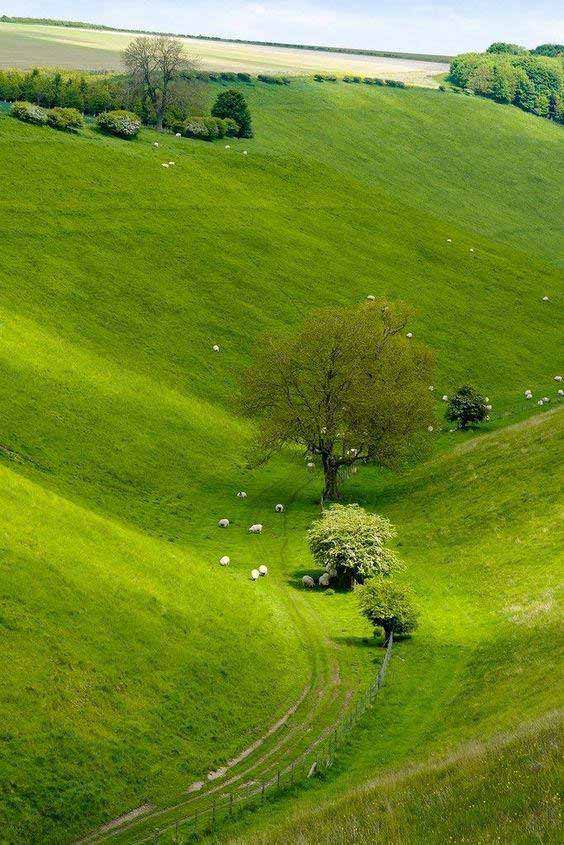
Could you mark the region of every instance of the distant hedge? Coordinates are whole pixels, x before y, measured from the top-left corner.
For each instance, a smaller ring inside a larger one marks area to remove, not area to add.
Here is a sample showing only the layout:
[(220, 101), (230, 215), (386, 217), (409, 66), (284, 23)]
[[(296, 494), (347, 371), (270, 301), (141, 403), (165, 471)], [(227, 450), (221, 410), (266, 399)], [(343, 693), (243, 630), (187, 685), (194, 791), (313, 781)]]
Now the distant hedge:
[(558, 59), (529, 53), (514, 54), (505, 52), (499, 53), (486, 52), (481, 54), (473, 53), (459, 55), (453, 60), (450, 70), (450, 81), (458, 87), (501, 103), (511, 103), (524, 110), (560, 123), (564, 123), (564, 74), (561, 63)]
[(136, 137), (141, 127), (141, 120), (136, 114), (123, 110), (116, 110), (114, 111), (104, 112), (97, 117), (97, 126), (104, 132), (121, 138), (128, 139)]
[(239, 133), (239, 126), (236, 121), (230, 118), (219, 118), (211, 116), (196, 116), (190, 118), (181, 125), (176, 128), (184, 137), (208, 141), (212, 141), (226, 137), (236, 137)]
[(48, 121), (48, 111), (37, 105), (23, 101), (17, 101), (13, 103), (11, 110), (11, 115), (19, 120), (36, 125), (46, 125)]
[(48, 111), (48, 124), (53, 128), (64, 131), (76, 132), (84, 126), (84, 120), (80, 112), (73, 108), (56, 107)]

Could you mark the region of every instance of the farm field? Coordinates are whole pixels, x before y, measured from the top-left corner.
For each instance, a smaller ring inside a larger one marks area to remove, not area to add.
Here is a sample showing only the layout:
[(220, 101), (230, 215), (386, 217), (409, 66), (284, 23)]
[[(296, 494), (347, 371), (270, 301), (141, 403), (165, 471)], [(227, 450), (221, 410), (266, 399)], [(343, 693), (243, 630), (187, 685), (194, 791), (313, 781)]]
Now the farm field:
[[(363, 76), (382, 76), (419, 85), (437, 86), (434, 77), (447, 71), (449, 65), (439, 62), (349, 54), (340, 54), (246, 44), (238, 44), (189, 38), (183, 40), (189, 53), (198, 58), (202, 68), (206, 69), (308, 75), (318, 72), (351, 73)], [(0, 67), (50, 67), (117, 70), (121, 68), (120, 54), (132, 38), (131, 34), (39, 25), (0, 23)]]
[[(289, 87), (244, 86), (255, 123), (256, 139), (210, 144), (143, 131), (133, 143), (107, 138), (89, 127), (77, 137), (22, 124), (0, 111), (1, 218), (0, 268), (0, 475), (1, 658), (10, 669), (10, 683), (0, 688), (5, 753), (0, 762), (0, 826), (9, 843), (67, 843), (144, 803), (165, 808), (196, 782), (246, 749), (295, 706), (287, 724), (295, 748), (339, 718), (377, 671), (382, 654), (350, 595), (303, 591), (300, 576), (315, 571), (305, 544), (305, 530), (319, 510), (320, 477), (305, 470), (303, 456), (289, 451), (264, 468), (252, 471), (245, 464), (253, 433), (238, 401), (238, 379), (262, 330), (296, 323), (314, 307), (359, 302), (369, 294), (407, 301), (418, 308), (411, 329), (437, 352), (436, 394), (449, 393), (468, 380), (493, 401), (492, 418), (478, 435), (448, 433), (440, 400), (429, 459), (395, 475), (362, 470), (346, 487), (346, 498), (391, 517), (423, 618), (417, 635), (395, 647), (384, 694), (352, 736), (327, 779), (238, 823), (233, 836), (250, 842), (273, 841), (293, 812), (307, 838), (311, 810), (323, 801), (329, 827), (334, 799), (383, 774), (454, 754), (474, 740), (515, 733), (530, 721), (540, 749), (548, 743), (544, 718), (558, 699), (559, 580), (562, 566), (560, 475), (562, 418), (553, 375), (561, 372), (562, 245), (561, 128), (509, 107), (440, 92), (323, 85), (296, 79)], [(552, 398), (548, 411), (524, 400), (524, 389)], [(519, 737), (504, 744), (502, 756), (524, 754)], [(252, 584), (249, 569), (264, 561), (269, 576)], [(113, 841), (134, 841), (144, 823)], [(247, 534), (250, 523), (266, 526), (261, 537)], [(226, 531), (216, 527), (221, 516), (233, 522)], [(555, 782), (551, 761), (542, 783)], [(228, 569), (217, 564), (223, 553), (232, 557)]]

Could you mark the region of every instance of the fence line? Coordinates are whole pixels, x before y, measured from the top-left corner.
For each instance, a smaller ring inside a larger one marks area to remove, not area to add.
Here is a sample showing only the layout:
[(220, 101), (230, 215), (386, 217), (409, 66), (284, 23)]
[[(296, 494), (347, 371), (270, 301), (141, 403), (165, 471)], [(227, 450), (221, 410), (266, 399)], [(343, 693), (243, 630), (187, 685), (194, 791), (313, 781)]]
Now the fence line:
[(246, 792), (232, 793), (219, 797), (211, 796), (206, 808), (199, 807), (190, 814), (167, 825), (136, 841), (136, 845), (143, 843), (182, 845), (197, 841), (200, 835), (211, 832), (222, 822), (226, 822), (245, 809), (250, 810), (262, 806), (267, 799), (278, 795), (317, 774), (328, 770), (333, 763), (338, 748), (376, 698), (382, 686), (393, 648), (393, 632), (387, 642), (385, 654), (376, 679), (357, 700), (353, 709), (337, 727), (328, 731), (309, 749), (292, 761), (280, 767), (261, 781), (249, 785)]

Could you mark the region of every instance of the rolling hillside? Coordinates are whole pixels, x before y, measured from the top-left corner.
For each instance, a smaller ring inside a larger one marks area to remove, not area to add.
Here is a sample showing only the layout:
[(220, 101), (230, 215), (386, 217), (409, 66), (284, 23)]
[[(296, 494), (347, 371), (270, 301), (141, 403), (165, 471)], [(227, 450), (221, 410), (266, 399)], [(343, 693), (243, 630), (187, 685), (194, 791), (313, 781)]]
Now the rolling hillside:
[[(561, 170), (561, 128), (493, 103), (423, 91), (321, 86), (299, 81), (284, 89), (248, 88), (256, 140), (213, 145), (162, 136), (145, 129), (136, 143), (108, 139), (89, 129), (77, 138), (22, 124), (0, 113), (1, 216), (0, 295), (1, 653), (11, 679), (0, 691), (6, 753), (0, 763), (0, 825), (10, 843), (64, 843), (143, 803), (164, 804), (252, 743), (295, 704), (324, 723), (336, 717), (355, 690), (373, 676), (380, 650), (357, 647), (369, 633), (349, 596), (324, 597), (295, 589), (298, 576), (312, 568), (304, 544), (306, 526), (316, 513), (320, 480), (304, 471), (302, 458), (288, 453), (255, 473), (244, 468), (252, 434), (237, 402), (237, 380), (262, 329), (295, 322), (318, 304), (349, 303), (373, 294), (407, 300), (419, 308), (412, 330), (438, 351), (437, 394), (471, 380), (492, 398), (491, 438), (474, 450), (464, 437), (440, 432), (431, 461), (393, 478), (361, 473), (346, 495), (390, 515), (400, 529), (401, 553), (412, 568), (426, 620), (419, 635), (401, 646), (385, 701), (391, 718), (368, 723), (344, 762), (347, 782), (360, 782), (375, 770), (471, 739), (477, 730), (509, 730), (526, 715), (514, 701), (521, 656), (547, 694), (535, 699), (539, 716), (551, 707), (553, 640), (545, 623), (536, 636), (508, 616), (526, 614), (555, 589), (557, 436), (561, 415), (555, 412), (540, 425), (496, 433), (539, 410), (523, 399), (525, 387), (556, 400), (554, 376), (560, 369), (562, 198), (555, 189)], [(500, 683), (494, 705), (470, 680), (486, 671)], [(247, 579), (251, 566), (265, 562), (271, 573), (255, 585)], [(249, 537), (247, 527), (258, 520), (266, 526), (262, 537)], [(228, 570), (217, 565), (222, 553), (232, 556)], [(283, 518), (273, 512), (278, 500), (288, 505)], [(225, 532), (216, 526), (224, 515), (233, 521)], [(500, 577), (510, 585), (498, 596)]]

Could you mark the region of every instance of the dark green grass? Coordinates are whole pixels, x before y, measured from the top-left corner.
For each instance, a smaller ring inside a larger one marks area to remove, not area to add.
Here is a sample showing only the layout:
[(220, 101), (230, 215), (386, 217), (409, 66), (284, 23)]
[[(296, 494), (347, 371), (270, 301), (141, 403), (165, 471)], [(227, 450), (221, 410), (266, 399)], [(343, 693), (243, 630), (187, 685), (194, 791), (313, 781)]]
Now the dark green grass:
[[(2, 765), (4, 827), (10, 842), (62, 842), (148, 799), (162, 802), (243, 747), (283, 713), (308, 681), (311, 651), (337, 653), (344, 685), (362, 683), (374, 672), (374, 651), (356, 646), (368, 632), (349, 596), (307, 595), (295, 588), (298, 574), (311, 568), (304, 544), (305, 528), (315, 513), (320, 480), (306, 475), (301, 459), (289, 455), (252, 474), (243, 468), (251, 431), (237, 404), (236, 380), (261, 330), (294, 323), (318, 304), (357, 302), (369, 293), (406, 299), (419, 309), (412, 331), (438, 351), (437, 395), (471, 379), (495, 404), (491, 428), (531, 413), (521, 394), (527, 387), (554, 398), (559, 359), (560, 203), (557, 182), (562, 130), (544, 121), (486, 102), (417, 91), (370, 90), (299, 83), (281, 91), (256, 87), (250, 93), (257, 140), (210, 145), (165, 137), (146, 131), (133, 144), (106, 138), (89, 129), (77, 138), (21, 124), (0, 114), (0, 222), (0, 435), (2, 471), (2, 650), (13, 680), (2, 691), (1, 705), (8, 739)], [(473, 572), (457, 566), (451, 612), (457, 622), (454, 644), (428, 604), (425, 636), (401, 647), (389, 705), (406, 718), (388, 720), (368, 754), (351, 755), (348, 765), (358, 779), (381, 764), (408, 758), (424, 725), (430, 748), (452, 698), (452, 740), (464, 740), (465, 674), (483, 623)], [(468, 534), (467, 477), (457, 477), (457, 458), (445, 458), (451, 486), (417, 470), (394, 481), (363, 473), (349, 495), (389, 514), (398, 524), (406, 558), (417, 562), (416, 588), (442, 607), (440, 572), (459, 533), (459, 556), (467, 555), (489, 506), (482, 497)], [(492, 574), (510, 563), (490, 531), (483, 542)], [(506, 639), (507, 621), (493, 614), (484, 647)], [(263, 561), (272, 569), (269, 579), (250, 585), (248, 570)], [(425, 517), (429, 483), (435, 510), (433, 537)], [(310, 642), (303, 642), (299, 614), (314, 620)], [(266, 525), (264, 536), (250, 539), (246, 527), (258, 519)], [(291, 503), (284, 523), (272, 513), (276, 501)], [(224, 515), (234, 520), (229, 532), (220, 533), (215, 523)], [(437, 453), (449, 454), (452, 435), (437, 440)], [(461, 504), (449, 534), (452, 499), (461, 495)], [(516, 472), (499, 465), (495, 487)], [(234, 560), (227, 573), (216, 565), (224, 552)], [(250, 492), (245, 504), (233, 496), (240, 487)], [(420, 524), (407, 520), (412, 502)], [(495, 651), (482, 659), (497, 665)]]

